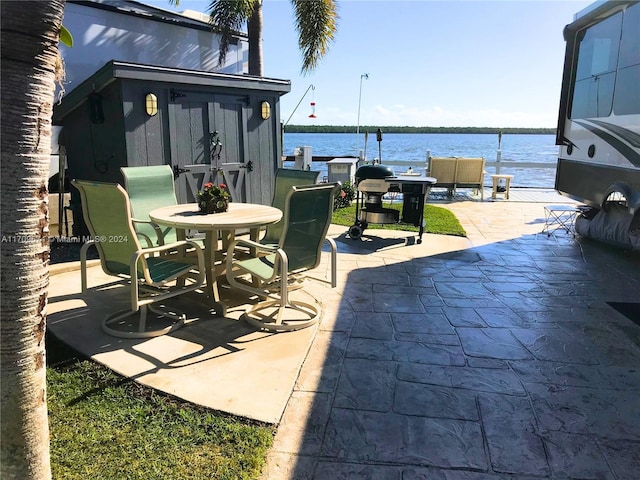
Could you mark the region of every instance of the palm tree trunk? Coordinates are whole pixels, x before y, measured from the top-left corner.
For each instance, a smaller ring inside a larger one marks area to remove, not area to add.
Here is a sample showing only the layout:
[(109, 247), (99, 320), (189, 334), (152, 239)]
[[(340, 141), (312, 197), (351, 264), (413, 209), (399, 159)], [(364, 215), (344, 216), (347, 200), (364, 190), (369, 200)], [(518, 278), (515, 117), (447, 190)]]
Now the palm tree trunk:
[(49, 246), (48, 231), (48, 198), (47, 185), (51, 147), (51, 121), (56, 71), (59, 65), (58, 48), (59, 33), (64, 7), (64, 0), (45, 1), (0, 1), (1, 31), (1, 105), (1, 219), (2, 253), (0, 257), (0, 312), (1, 438), (0, 477), (8, 479), (51, 479), (46, 394), (46, 370), (44, 338), (46, 321)]
[(255, 0), (253, 13), (249, 18), (247, 22), (247, 28), (249, 52), (249, 69), (248, 73), (251, 75), (262, 76), (264, 75), (263, 63), (262, 40), (263, 21), (262, 8), (262, 0)]

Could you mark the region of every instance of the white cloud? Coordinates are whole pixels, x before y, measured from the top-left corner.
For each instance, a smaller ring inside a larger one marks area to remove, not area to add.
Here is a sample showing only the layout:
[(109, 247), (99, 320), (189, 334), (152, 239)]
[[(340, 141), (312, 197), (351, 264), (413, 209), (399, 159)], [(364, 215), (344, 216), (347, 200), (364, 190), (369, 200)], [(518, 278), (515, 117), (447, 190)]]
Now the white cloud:
[(510, 112), (497, 109), (471, 109), (459, 111), (455, 110), (448, 110), (439, 106), (435, 106), (424, 109), (417, 107), (408, 107), (401, 105), (396, 105), (389, 107), (382, 105), (377, 105), (370, 111), (363, 112), (361, 116), (361, 124), (400, 125), (416, 126), (475, 127), (555, 127), (557, 119), (555, 112), (547, 114), (537, 113)]
[[(360, 125), (387, 125), (410, 126), (453, 127), (489, 127), (536, 128), (543, 127), (552, 128), (556, 126), (557, 121), (556, 112), (546, 113), (528, 113), (495, 109), (482, 109), (448, 110), (440, 106), (434, 106), (427, 108), (397, 104), (390, 106), (379, 104), (371, 108), (362, 108), (360, 118)], [(318, 125), (357, 125), (357, 111), (347, 110), (333, 106), (317, 107), (315, 119), (308, 118), (308, 112), (296, 112), (289, 124)]]

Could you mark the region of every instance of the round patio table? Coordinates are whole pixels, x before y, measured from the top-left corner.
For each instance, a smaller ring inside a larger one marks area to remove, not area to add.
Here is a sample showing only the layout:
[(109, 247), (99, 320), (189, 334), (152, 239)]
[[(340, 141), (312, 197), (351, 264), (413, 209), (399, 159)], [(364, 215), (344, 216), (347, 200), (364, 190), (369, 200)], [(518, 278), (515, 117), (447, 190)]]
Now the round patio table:
[[(185, 239), (187, 230), (205, 231), (204, 249), (206, 272), (206, 294), (219, 314), (226, 315), (226, 307), (220, 300), (217, 277), (221, 272), (216, 271), (216, 255), (223, 252), (226, 247), (234, 239), (236, 231), (250, 229), (251, 238), (258, 238), (259, 228), (279, 221), (283, 214), (280, 209), (265, 205), (235, 202), (230, 202), (228, 212), (208, 214), (201, 214), (197, 203), (173, 205), (152, 210), (149, 214), (150, 219), (159, 225), (170, 226), (176, 229), (178, 239)], [(224, 268), (224, 262), (220, 262), (220, 268)], [(219, 244), (222, 235), (222, 246)]]

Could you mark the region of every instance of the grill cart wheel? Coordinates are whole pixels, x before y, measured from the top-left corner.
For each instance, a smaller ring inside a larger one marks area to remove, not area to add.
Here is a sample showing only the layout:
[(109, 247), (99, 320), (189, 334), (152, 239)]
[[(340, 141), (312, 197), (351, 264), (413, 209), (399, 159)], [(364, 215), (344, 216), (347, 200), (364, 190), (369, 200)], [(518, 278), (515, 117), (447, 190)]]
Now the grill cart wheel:
[(358, 224), (353, 224), (349, 229), (348, 233), (351, 239), (353, 240), (357, 240), (361, 238), (363, 232), (363, 228)]

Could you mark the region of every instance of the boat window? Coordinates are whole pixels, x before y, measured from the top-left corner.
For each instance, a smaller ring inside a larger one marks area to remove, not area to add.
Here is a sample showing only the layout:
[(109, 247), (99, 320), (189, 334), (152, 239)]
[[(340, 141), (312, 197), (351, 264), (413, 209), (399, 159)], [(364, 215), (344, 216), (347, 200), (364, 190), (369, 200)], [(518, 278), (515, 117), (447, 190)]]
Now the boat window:
[(588, 118), (609, 116), (612, 110), (613, 98), (622, 22), (622, 11), (585, 30), (579, 46), (578, 59), (576, 73), (576, 80), (571, 111), (571, 118)]
[(640, 2), (630, 7), (625, 11), (623, 20), (618, 67), (619, 69), (615, 88), (614, 113), (618, 115), (639, 114), (640, 108), (640, 73)]

